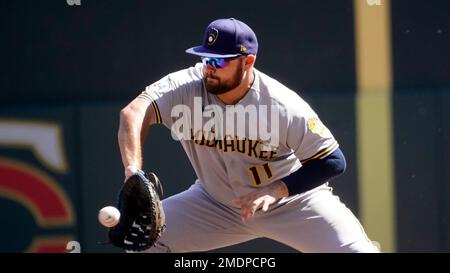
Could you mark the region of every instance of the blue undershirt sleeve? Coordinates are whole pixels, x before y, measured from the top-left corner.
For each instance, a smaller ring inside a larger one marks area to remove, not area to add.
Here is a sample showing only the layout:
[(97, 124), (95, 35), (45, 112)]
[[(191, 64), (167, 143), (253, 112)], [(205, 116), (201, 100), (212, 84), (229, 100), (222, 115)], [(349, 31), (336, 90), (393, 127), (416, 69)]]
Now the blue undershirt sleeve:
[(286, 184), (290, 196), (308, 191), (338, 176), (344, 172), (346, 168), (346, 160), (341, 150), (338, 148), (325, 158), (311, 160), (304, 164), (300, 169), (281, 180)]

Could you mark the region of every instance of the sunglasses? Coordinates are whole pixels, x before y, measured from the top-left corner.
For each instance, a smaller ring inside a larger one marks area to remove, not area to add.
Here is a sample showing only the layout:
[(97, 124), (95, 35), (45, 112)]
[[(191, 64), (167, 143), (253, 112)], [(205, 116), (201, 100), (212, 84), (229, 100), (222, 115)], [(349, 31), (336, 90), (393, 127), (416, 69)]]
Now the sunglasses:
[(217, 69), (218, 68), (224, 68), (228, 65), (231, 60), (235, 59), (240, 56), (236, 56), (238, 57), (226, 58), (221, 58), (203, 57), (201, 58), (204, 65), (208, 65), (208, 64)]

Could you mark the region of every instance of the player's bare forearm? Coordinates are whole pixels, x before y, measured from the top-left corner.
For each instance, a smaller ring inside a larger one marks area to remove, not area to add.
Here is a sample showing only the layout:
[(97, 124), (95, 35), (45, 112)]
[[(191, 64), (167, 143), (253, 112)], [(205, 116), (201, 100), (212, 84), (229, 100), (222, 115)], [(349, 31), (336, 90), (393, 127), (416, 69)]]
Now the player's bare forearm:
[(123, 165), (125, 169), (125, 176), (128, 177), (127, 173), (133, 170), (126, 170), (133, 167), (138, 168), (142, 168), (142, 153), (140, 135), (140, 127), (133, 118), (131, 113), (125, 109), (121, 111), (119, 128), (118, 137), (119, 146)]
[(279, 180), (272, 183), (268, 186), (260, 188), (249, 193), (243, 196), (238, 199), (232, 201), (233, 204), (241, 208), (242, 219), (245, 223), (260, 207), (263, 211), (267, 211), (269, 207), (280, 199), (288, 196), (288, 191), (287, 187), (283, 181)]
[(138, 98), (133, 101), (120, 112), (120, 122), (118, 134), (118, 141), (122, 160), (125, 170), (125, 177), (128, 177), (133, 174), (136, 170), (142, 168), (142, 146), (148, 131), (151, 117), (147, 113), (148, 103), (144, 100)]

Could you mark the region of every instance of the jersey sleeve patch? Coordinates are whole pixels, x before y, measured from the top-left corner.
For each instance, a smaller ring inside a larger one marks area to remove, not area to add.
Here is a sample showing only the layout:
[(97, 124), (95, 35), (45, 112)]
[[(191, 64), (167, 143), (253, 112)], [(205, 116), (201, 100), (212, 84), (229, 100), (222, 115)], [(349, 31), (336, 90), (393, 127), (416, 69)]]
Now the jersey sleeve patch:
[(308, 128), (311, 132), (320, 136), (324, 138), (328, 138), (332, 137), (332, 135), (328, 128), (324, 125), (318, 117), (313, 117), (308, 120)]
[(156, 82), (149, 86), (149, 91), (152, 92), (164, 92), (168, 91), (168, 90), (170, 86), (168, 81), (164, 79)]

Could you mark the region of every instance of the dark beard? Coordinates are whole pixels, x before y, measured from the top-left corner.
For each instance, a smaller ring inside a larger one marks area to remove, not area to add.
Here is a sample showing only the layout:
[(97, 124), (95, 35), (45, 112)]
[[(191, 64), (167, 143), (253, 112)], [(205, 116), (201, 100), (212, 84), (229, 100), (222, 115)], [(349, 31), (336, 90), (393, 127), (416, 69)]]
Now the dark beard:
[[(220, 79), (213, 76), (207, 76), (205, 75), (203, 79), (204, 85), (207, 91), (212, 94), (217, 95), (226, 93), (234, 89), (241, 84), (243, 75), (244, 73), (243, 65), (244, 64), (240, 63), (234, 74), (232, 78), (228, 81), (222, 83)], [(208, 84), (207, 78), (210, 78), (217, 82), (216, 84)]]

